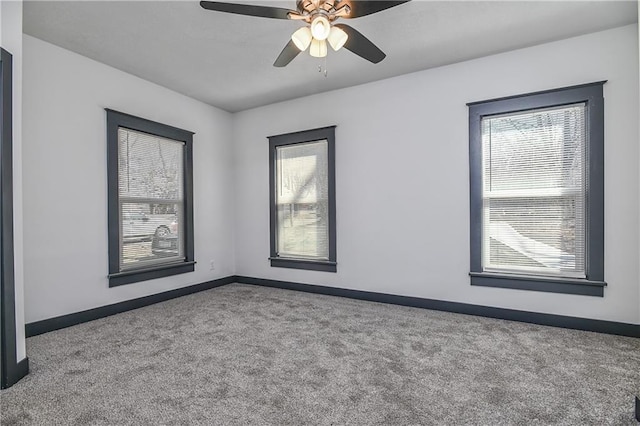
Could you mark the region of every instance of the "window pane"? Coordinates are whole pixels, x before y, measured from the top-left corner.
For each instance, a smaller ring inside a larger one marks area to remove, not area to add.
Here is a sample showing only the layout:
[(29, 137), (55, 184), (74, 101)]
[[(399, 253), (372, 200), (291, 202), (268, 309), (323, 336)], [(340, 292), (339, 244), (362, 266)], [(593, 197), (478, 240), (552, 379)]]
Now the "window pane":
[(182, 205), (178, 204), (122, 203), (121, 208), (121, 246), (122, 250), (121, 269), (129, 269), (168, 260), (184, 260), (184, 254), (182, 242)]
[(488, 216), (485, 240), (487, 253), (485, 267), (489, 269), (498, 269), (545, 274), (563, 274), (569, 276), (584, 277), (584, 251), (582, 246), (584, 239), (584, 217), (579, 212), (584, 210), (576, 196), (550, 198), (486, 199), (485, 210)]
[(482, 122), (483, 144), (483, 187), (484, 211), (483, 216), (484, 236), (482, 260), (484, 269), (547, 275), (558, 275), (585, 278), (585, 205), (586, 189), (585, 166), (586, 162), (585, 117), (585, 104), (576, 105), (484, 118)]
[(121, 198), (133, 197), (140, 198), (151, 198), (169, 200), (183, 200), (183, 143), (136, 131), (120, 128), (118, 132), (119, 146), (119, 166), (118, 170), (119, 182), (119, 194)]
[(304, 258), (305, 257), (325, 260), (329, 259), (328, 214), (328, 142), (324, 140), (307, 143), (276, 147), (276, 174), (277, 234), (277, 250), (279, 256)]
[(120, 270), (126, 270), (171, 261), (184, 260), (183, 215), (183, 143), (127, 129), (120, 128), (118, 132), (119, 158), (118, 170), (120, 217)]

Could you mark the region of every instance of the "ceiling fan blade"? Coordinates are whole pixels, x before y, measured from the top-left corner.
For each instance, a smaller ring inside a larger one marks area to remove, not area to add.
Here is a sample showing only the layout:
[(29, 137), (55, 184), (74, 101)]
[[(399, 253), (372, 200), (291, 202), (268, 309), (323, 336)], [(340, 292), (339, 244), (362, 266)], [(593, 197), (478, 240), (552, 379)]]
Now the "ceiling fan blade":
[(343, 0), (335, 7), (339, 8), (347, 4), (351, 10), (349, 14), (343, 16), (344, 18), (351, 19), (372, 14), (409, 2), (409, 0), (385, 1), (381, 0)]
[(350, 26), (343, 24), (335, 24), (334, 26), (341, 29), (347, 33), (348, 37), (344, 47), (357, 55), (373, 63), (378, 63), (383, 60), (387, 55), (362, 34)]
[(273, 65), (276, 67), (284, 67), (290, 63), (301, 51), (297, 48), (291, 39), (283, 49)]
[(243, 15), (279, 19), (289, 19), (289, 13), (297, 14), (297, 12), (288, 9), (275, 7), (240, 4), (212, 1), (201, 1), (200, 4), (202, 8), (209, 10)]

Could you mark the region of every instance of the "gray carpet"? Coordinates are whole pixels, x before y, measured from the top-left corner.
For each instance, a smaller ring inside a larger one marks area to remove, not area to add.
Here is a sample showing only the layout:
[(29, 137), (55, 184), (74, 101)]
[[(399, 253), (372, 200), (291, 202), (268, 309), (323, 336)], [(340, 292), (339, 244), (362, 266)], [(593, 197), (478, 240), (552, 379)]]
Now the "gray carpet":
[(517, 425), (576, 424), (583, 425), (637, 425), (633, 413), (633, 395), (640, 390), (640, 339), (554, 328), (275, 289), (234, 284), (27, 339), (27, 349), (32, 373), (12, 388), (1, 392), (1, 425), (223, 425), (252, 424), (299, 425), (304, 424), (337, 425), (383, 424), (388, 425)]

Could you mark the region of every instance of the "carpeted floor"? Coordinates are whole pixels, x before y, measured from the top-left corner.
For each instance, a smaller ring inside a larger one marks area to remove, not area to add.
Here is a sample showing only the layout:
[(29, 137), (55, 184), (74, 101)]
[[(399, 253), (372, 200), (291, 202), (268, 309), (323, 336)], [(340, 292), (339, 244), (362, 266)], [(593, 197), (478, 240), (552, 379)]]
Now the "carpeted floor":
[(13, 387), (1, 392), (1, 425), (236, 425), (240, 424), (399, 425), (536, 425), (559, 424), (592, 425), (637, 425), (633, 412), (633, 395), (640, 390), (640, 339), (577, 331), (259, 287), (234, 284), (27, 339), (27, 348), (32, 373)]

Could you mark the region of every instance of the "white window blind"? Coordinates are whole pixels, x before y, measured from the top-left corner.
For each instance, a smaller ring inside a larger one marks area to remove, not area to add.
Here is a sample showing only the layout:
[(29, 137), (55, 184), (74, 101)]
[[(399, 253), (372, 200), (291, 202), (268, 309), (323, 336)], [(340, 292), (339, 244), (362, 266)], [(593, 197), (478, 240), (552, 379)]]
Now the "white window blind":
[(585, 103), (482, 118), (483, 232), (482, 265), (485, 271), (585, 278), (586, 198), (587, 193)]
[(328, 199), (328, 140), (321, 140), (311, 142), (276, 147), (276, 196), (277, 218), (277, 256), (296, 258), (308, 258), (322, 260), (329, 260)]
[(118, 185), (120, 221), (120, 269), (125, 270), (166, 262), (171, 262), (185, 259), (183, 239), (184, 188), (183, 151), (184, 143), (124, 128), (118, 128)]

